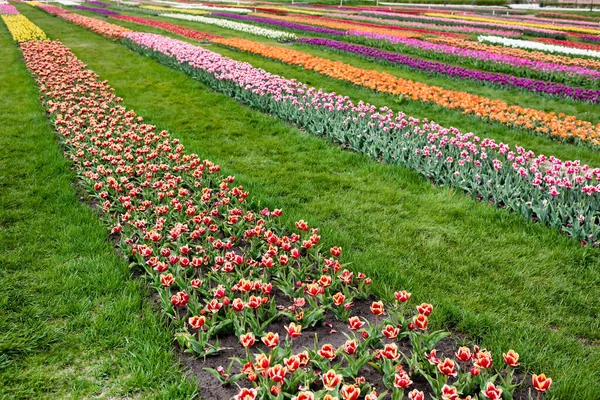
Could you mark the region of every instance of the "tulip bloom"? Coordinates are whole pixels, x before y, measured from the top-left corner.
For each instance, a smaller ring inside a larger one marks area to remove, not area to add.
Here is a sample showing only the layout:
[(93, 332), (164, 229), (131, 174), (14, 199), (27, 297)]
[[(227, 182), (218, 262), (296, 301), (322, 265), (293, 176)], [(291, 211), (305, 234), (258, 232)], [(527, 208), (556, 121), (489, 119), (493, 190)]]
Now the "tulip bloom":
[(268, 347), (270, 348), (274, 348), (278, 346), (279, 342), (279, 336), (277, 333), (269, 332), (266, 335), (261, 338), (262, 342)]
[(412, 294), (406, 291), (400, 291), (394, 293), (396, 300), (402, 303), (403, 303), (409, 300)]
[(426, 303), (422, 303), (422, 304), (416, 307), (418, 312), (426, 317), (430, 315), (433, 310), (433, 306), (430, 304)]
[(332, 296), (332, 299), (334, 303), (336, 306), (340, 306), (344, 303), (345, 299), (345, 297), (340, 291)]
[(394, 385), (396, 388), (405, 389), (407, 388), (413, 383), (406, 372), (402, 371), (401, 373), (397, 374), (395, 374)]
[(494, 384), (492, 382), (488, 382), (485, 388), (482, 392), (485, 397), (491, 400), (501, 400), (502, 398), (502, 389), (500, 388), (496, 388)]
[(239, 394), (235, 396), (234, 400), (255, 400), (257, 395), (257, 389), (251, 388), (253, 389), (242, 388), (239, 393)]
[(443, 362), (439, 363), (437, 366), (440, 372), (446, 376), (450, 376), (455, 377), (457, 376), (456, 365), (454, 361), (448, 358), (445, 358)]
[(203, 316), (193, 316), (188, 319), (188, 322), (192, 328), (196, 329), (200, 329), (205, 324), (206, 320), (207, 319)]
[(375, 302), (373, 302), (370, 308), (371, 312), (375, 315), (378, 316), (384, 313), (384, 306), (383, 302), (379, 301)]
[(503, 357), (506, 364), (511, 367), (515, 368), (515, 367), (519, 366), (519, 354), (512, 350), (509, 350), (508, 353), (503, 353)]
[(349, 324), (349, 328), (352, 330), (357, 330), (361, 328), (364, 324), (364, 322), (360, 321), (359, 317), (358, 316), (354, 316), (350, 318), (349, 318), (348, 322)]
[(331, 369), (324, 374), (323, 374), (322, 378), (323, 384), (326, 390), (330, 391), (335, 389), (342, 381), (343, 378), (342, 375), (336, 373), (335, 370)]
[(427, 316), (423, 315), (424, 314), (419, 314), (413, 318), (413, 323), (415, 327), (421, 330), (426, 330), (427, 328), (428, 320)]
[(331, 361), (332, 360), (336, 357), (335, 350), (335, 348), (330, 344), (324, 344), (318, 352), (318, 354), (322, 357), (327, 359)]
[(357, 387), (353, 385), (343, 385), (341, 391), (340, 389), (340, 393), (341, 395), (343, 400), (356, 400), (359, 398), (360, 394), (360, 389)]
[(256, 340), (254, 334), (251, 332), (247, 333), (240, 336), (240, 341), (241, 345), (245, 348), (249, 348), (253, 346), (254, 345)]
[(386, 327), (382, 330), (382, 334), (388, 339), (392, 339), (396, 338), (400, 331), (400, 329), (389, 324), (385, 326)]
[(552, 383), (552, 379), (545, 376), (545, 374), (541, 374), (539, 375), (533, 374), (532, 379), (532, 383), (535, 390), (542, 393), (546, 392), (550, 387)]
[(469, 348), (464, 346), (459, 348), (457, 352), (455, 354), (457, 360), (464, 363), (468, 362), (471, 360), (472, 356), (471, 352)]
[(419, 391), (416, 389), (415, 389), (410, 392), (409, 392), (408, 396), (409, 400), (425, 400), (425, 396), (423, 392)]
[(290, 338), (296, 338), (300, 336), (301, 336), (302, 325), (298, 325), (293, 322), (292, 321), (289, 325), (284, 327), (287, 333)]

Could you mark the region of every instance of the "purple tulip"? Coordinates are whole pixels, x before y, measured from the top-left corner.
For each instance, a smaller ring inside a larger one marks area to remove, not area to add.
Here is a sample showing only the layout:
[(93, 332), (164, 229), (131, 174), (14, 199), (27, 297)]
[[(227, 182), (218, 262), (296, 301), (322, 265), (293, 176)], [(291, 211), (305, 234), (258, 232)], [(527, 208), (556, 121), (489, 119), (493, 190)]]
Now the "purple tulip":
[(283, 27), (296, 30), (306, 31), (318, 33), (322, 34), (335, 35), (344, 35), (345, 33), (341, 31), (318, 27), (309, 25), (299, 24), (267, 18), (247, 16), (248, 15), (241, 15), (219, 12), (215, 13), (211, 13), (211, 16), (225, 17), (225, 18), (256, 22), (261, 23)]
[(522, 89), (546, 94), (557, 97), (567, 98), (594, 103), (600, 103), (600, 90), (576, 88), (557, 83), (517, 77), (503, 74), (474, 70), (438, 62), (424, 60), (365, 46), (351, 44), (323, 38), (298, 38), (299, 42), (326, 47), (360, 55), (364, 57), (407, 66), (411, 69), (424, 71), (431, 74), (443, 75), (493, 84), (502, 87)]
[(117, 15), (121, 15), (119, 13), (114, 11), (100, 8), (96, 8), (84, 6), (73, 6), (74, 9), (93, 12), (99, 14), (107, 16)]

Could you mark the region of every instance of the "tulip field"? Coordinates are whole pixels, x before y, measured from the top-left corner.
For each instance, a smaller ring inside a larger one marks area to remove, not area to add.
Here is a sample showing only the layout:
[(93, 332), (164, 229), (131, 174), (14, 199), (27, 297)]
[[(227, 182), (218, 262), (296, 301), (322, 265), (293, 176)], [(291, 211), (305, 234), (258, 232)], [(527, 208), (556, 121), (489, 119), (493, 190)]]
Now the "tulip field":
[(0, 0), (0, 117), (2, 124), (0, 170), (0, 266), (0, 398), (314, 400), (483, 400), (600, 400), (600, 15), (553, 11), (356, 4), (344, 6), (247, 1), (83, 1), (35, 2)]

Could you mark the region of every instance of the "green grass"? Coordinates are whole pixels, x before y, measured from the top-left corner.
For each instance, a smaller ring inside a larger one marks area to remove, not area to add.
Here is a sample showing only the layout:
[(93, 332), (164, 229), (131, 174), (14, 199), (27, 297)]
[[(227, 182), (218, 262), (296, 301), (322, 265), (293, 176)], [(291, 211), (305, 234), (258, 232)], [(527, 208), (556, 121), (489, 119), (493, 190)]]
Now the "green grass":
[(80, 202), (73, 186), (75, 177), (39, 102), (39, 92), (21, 59), (21, 54), (2, 23), (0, 30), (0, 117), (2, 127), (0, 139), (0, 266), (0, 399), (81, 398), (144, 398), (187, 399), (195, 397), (198, 383), (185, 377), (178, 367), (172, 344), (172, 334), (149, 304), (147, 291), (140, 282), (132, 279), (125, 263), (116, 253), (107, 239), (107, 231), (92, 210)]
[[(248, 190), (257, 206), (284, 207), (284, 222), (291, 228), (294, 221), (303, 218), (321, 228), (326, 245), (342, 245), (353, 269), (364, 271), (375, 278), (375, 291), (389, 299), (395, 289), (411, 290), (416, 301), (430, 301), (435, 305), (434, 324), (465, 332), (497, 353), (496, 363), (501, 352), (513, 348), (521, 354), (524, 366), (536, 372), (546, 372), (555, 379), (555, 399), (596, 399), (597, 374), (600, 370), (600, 331), (597, 300), (600, 294), (600, 254), (596, 249), (586, 248), (555, 231), (473, 200), (456, 191), (433, 187), (414, 173), (402, 168), (377, 164), (360, 155), (346, 152), (262, 114), (241, 106), (226, 96), (216, 94), (185, 75), (132, 52), (123, 46), (42, 12), (20, 5), (20, 9), (52, 37), (60, 39), (97, 73), (114, 87), (118, 95), (149, 122), (169, 130), (182, 139), (188, 150), (222, 164), (226, 173), (233, 173)], [(262, 60), (263, 64), (319, 86), (337, 87), (343, 94), (348, 86), (311, 73)], [(539, 139), (541, 144), (558, 149), (560, 145)], [(357, 89), (351, 94), (358, 96), (370, 92)], [(469, 126), (473, 120), (466, 119), (462, 123)], [(576, 150), (565, 145), (566, 152)]]
[[(489, 123), (477, 118), (463, 115), (460, 111), (446, 109), (440, 106), (405, 100), (399, 101), (397, 96), (378, 93), (365, 88), (358, 87), (348, 82), (332, 79), (313, 71), (306, 71), (300, 67), (290, 66), (258, 56), (237, 51), (214, 45), (208, 45), (211, 50), (240, 61), (246, 61), (259, 68), (290, 78), (294, 78), (313, 86), (347, 95), (355, 101), (363, 100), (379, 106), (389, 106), (395, 110), (400, 110), (414, 117), (432, 119), (444, 126), (453, 126), (464, 132), (474, 132), (482, 137), (487, 137), (513, 145), (518, 144), (539, 154), (553, 155), (562, 159), (580, 160), (593, 166), (600, 165), (600, 151), (588, 147), (561, 143), (548, 138), (509, 128), (500, 124)], [(343, 61), (358, 67), (388, 72), (404, 78), (410, 78), (433, 85), (438, 85), (450, 89), (465, 91), (523, 106), (549, 111), (564, 112), (595, 123), (600, 121), (600, 106), (555, 99), (515, 90), (508, 91), (487, 87), (483, 87), (463, 81), (432, 77), (378, 64), (350, 55), (342, 55), (316, 49), (309, 46), (301, 46), (293, 45), (293, 47), (305, 52), (330, 59)], [(167, 18), (152, 17), (151, 18), (227, 37), (244, 37), (244, 33), (204, 24)], [(163, 30), (109, 18), (109, 22), (130, 28), (137, 31), (157, 33), (183, 40), (186, 39)], [(274, 41), (253, 35), (250, 39), (273, 45), (290, 46), (278, 44)]]

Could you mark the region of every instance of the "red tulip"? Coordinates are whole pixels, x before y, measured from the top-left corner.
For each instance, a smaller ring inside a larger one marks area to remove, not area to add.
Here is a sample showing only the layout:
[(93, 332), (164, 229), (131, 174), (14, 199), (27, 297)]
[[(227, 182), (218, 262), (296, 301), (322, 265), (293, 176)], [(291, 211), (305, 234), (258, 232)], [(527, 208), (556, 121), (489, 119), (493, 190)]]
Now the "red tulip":
[(188, 322), (192, 328), (196, 329), (200, 329), (205, 324), (206, 320), (207, 319), (203, 316), (194, 316), (189, 318)]
[(277, 333), (269, 332), (266, 335), (261, 338), (262, 342), (268, 347), (270, 348), (274, 348), (278, 346), (279, 342), (279, 336)]
[(294, 338), (301, 336), (302, 325), (298, 325), (293, 322), (291, 322), (288, 326), (284, 326), (285, 329), (289, 337)]
[(352, 355), (356, 353), (357, 349), (357, 344), (355, 340), (347, 340), (344, 345), (343, 351), (347, 354)]
[(421, 330), (425, 330), (427, 329), (428, 319), (424, 314), (419, 314), (413, 318), (413, 323), (415, 327)]
[(335, 350), (335, 348), (330, 344), (325, 344), (319, 349), (318, 354), (322, 357), (327, 359), (331, 361), (332, 360), (336, 357)]
[(503, 357), (506, 364), (511, 367), (515, 368), (515, 367), (519, 366), (519, 354), (512, 350), (509, 350), (508, 353), (503, 353)]
[(342, 397), (343, 400), (357, 400), (360, 395), (360, 389), (353, 385), (343, 385), (341, 390), (340, 393)]
[(415, 389), (410, 392), (409, 392), (408, 396), (409, 400), (425, 400), (425, 396), (423, 392), (419, 391), (416, 389)]
[(388, 339), (392, 339), (396, 338), (400, 331), (400, 329), (389, 324), (385, 326), (386, 327), (382, 330), (382, 334)]
[(268, 375), (270, 379), (277, 383), (282, 384), (285, 379), (285, 377), (287, 373), (287, 369), (280, 364), (276, 364), (268, 370)]
[(364, 324), (364, 322), (360, 321), (359, 317), (357, 316), (352, 316), (354, 317), (350, 317), (348, 321), (349, 325), (349, 328), (352, 330), (357, 330), (361, 328)]
[(343, 248), (335, 246), (337, 247), (333, 247), (330, 249), (330, 253), (335, 257), (339, 257), (340, 256), (342, 252), (342, 249)]
[(340, 291), (332, 296), (332, 299), (334, 303), (336, 306), (340, 306), (344, 303), (345, 299), (345, 297)]
[(172, 285), (173, 284), (175, 280), (172, 274), (163, 275), (160, 276), (160, 278), (161, 284), (166, 287), (168, 287)]
[(257, 390), (253, 388), (251, 389), (243, 388), (239, 393), (239, 394), (235, 396), (235, 400), (255, 400), (257, 395)]
[(422, 303), (422, 304), (416, 307), (418, 312), (426, 317), (430, 315), (433, 310), (433, 306), (430, 304), (426, 303)]
[(343, 376), (338, 374), (332, 369), (331, 369), (324, 374), (323, 374), (322, 378), (323, 384), (326, 390), (330, 391), (335, 389), (342, 381)]
[(501, 400), (502, 398), (502, 389), (500, 388), (496, 388), (494, 384), (492, 382), (488, 382), (485, 388), (482, 392), (485, 397), (491, 400)]
[(383, 302), (379, 301), (377, 302), (373, 302), (370, 308), (371, 312), (375, 315), (378, 316), (384, 313), (384, 306)]
[(385, 345), (384, 349), (381, 351), (381, 355), (387, 359), (391, 360), (395, 360), (399, 358), (398, 348), (396, 344), (394, 343), (390, 343)]
[(541, 374), (539, 375), (533, 374), (532, 379), (532, 383), (535, 390), (542, 393), (547, 391), (550, 387), (552, 383), (552, 379), (545, 376), (545, 374)]
[(397, 300), (398, 301), (403, 303), (409, 300), (412, 294), (405, 291), (400, 291), (394, 293)]
[(471, 350), (467, 347), (460, 347), (456, 353), (455, 354), (456, 357), (459, 362), (463, 362), (465, 363), (470, 361), (472, 357)]
[(457, 375), (456, 366), (454, 361), (448, 358), (445, 358), (444, 361), (438, 364), (438, 370), (443, 374), (447, 376), (449, 376), (456, 377)]
[(250, 332), (246, 334), (242, 334), (240, 337), (240, 341), (241, 345), (245, 348), (249, 348), (253, 346), (255, 343), (255, 338), (254, 333)]
[(394, 385), (396, 388), (405, 389), (407, 388), (413, 383), (406, 372), (402, 371), (401, 373), (395, 374)]

